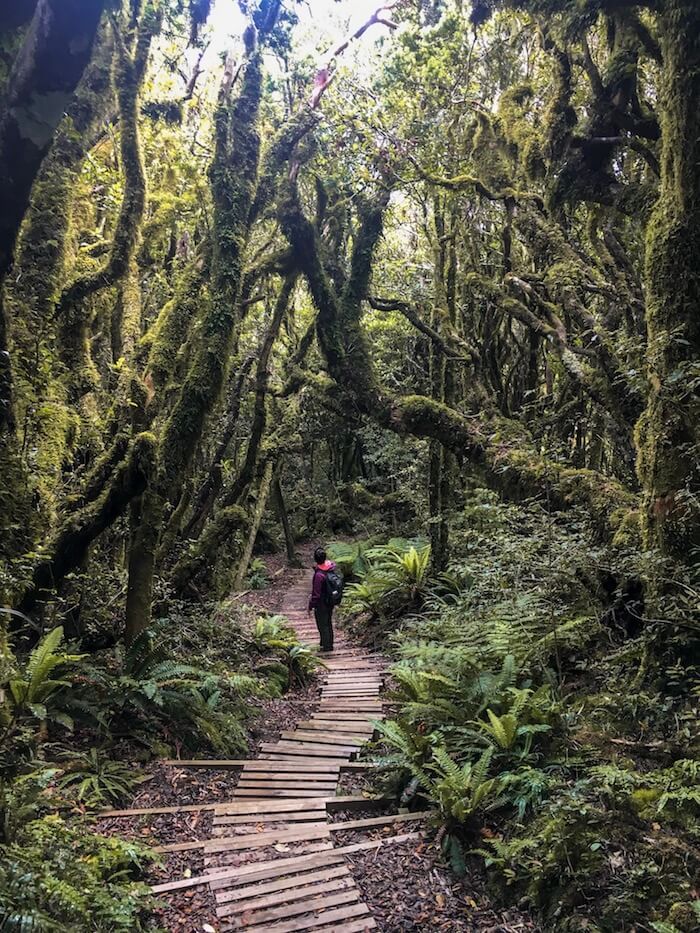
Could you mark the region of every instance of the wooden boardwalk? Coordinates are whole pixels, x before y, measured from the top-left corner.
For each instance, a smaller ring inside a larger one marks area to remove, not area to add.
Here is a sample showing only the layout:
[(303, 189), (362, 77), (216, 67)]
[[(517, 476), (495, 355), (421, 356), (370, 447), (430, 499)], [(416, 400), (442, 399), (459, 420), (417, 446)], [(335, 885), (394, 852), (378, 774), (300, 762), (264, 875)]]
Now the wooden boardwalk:
[[(334, 653), (322, 655), (326, 666), (315, 711), (292, 730), (282, 732), (278, 741), (262, 744), (260, 758), (227, 764), (241, 767), (241, 776), (229, 802), (198, 805), (215, 813), (210, 837), (199, 841), (162, 845), (161, 852), (203, 850), (206, 874), (155, 886), (152, 891), (159, 895), (207, 883), (214, 894), (220, 930), (249, 930), (258, 933), (295, 933), (305, 931), (352, 933), (376, 929), (376, 924), (357, 887), (345, 855), (420, 836), (416, 833), (398, 834), (334, 848), (333, 837), (340, 830), (365, 830), (419, 818), (425, 814), (367, 818), (333, 823), (328, 821), (328, 809), (355, 806), (369, 808), (372, 803), (359, 798), (336, 797), (340, 770), (347, 768), (374, 731), (372, 720), (382, 719), (382, 663), (376, 657), (349, 644), (341, 631), (336, 630)], [(310, 573), (304, 572), (287, 593), (282, 610), (302, 640), (317, 646), (318, 634), (313, 617), (306, 616)], [(213, 766), (215, 762), (176, 762), (180, 766)]]

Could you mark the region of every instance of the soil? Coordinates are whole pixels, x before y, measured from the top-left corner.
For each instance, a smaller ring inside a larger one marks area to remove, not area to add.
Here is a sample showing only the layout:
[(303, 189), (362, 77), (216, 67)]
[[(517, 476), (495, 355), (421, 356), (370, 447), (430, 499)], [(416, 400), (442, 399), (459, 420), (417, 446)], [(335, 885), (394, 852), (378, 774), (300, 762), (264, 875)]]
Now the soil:
[[(366, 903), (371, 910), (379, 930), (388, 933), (439, 931), (481, 933), (524, 933), (540, 929), (530, 919), (516, 910), (496, 908), (484, 892), (485, 879), (476, 864), (468, 865), (466, 878), (457, 879), (445, 865), (434, 841), (422, 838), (349, 855), (352, 873)], [(415, 824), (408, 823), (401, 828), (407, 832)]]

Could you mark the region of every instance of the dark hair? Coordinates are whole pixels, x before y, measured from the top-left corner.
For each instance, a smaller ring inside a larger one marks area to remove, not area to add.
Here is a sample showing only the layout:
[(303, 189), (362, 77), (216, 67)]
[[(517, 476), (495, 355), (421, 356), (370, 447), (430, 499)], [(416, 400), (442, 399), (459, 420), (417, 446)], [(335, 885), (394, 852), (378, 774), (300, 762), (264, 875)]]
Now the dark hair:
[(320, 564), (326, 561), (326, 551), (321, 547), (317, 547), (314, 552), (314, 559), (317, 564)]

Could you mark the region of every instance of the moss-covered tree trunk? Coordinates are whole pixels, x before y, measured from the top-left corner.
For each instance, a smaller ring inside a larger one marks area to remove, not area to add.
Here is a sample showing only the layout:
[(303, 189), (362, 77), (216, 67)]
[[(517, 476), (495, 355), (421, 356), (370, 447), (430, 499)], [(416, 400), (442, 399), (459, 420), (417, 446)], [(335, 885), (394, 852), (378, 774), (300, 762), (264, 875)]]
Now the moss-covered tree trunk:
[(287, 562), (290, 567), (300, 567), (301, 563), (296, 553), (294, 537), (292, 531), (286, 506), (280, 478), (278, 474), (273, 480), (272, 493), (275, 506), (283, 531), (287, 558)]
[(58, 301), (55, 312), (60, 322), (60, 345), (63, 358), (70, 376), (70, 394), (76, 399), (92, 388), (95, 380), (89, 346), (89, 320), (83, 305), (89, 296), (120, 281), (128, 272), (139, 242), (146, 203), (147, 184), (139, 130), (139, 105), (141, 89), (145, 78), (151, 44), (161, 25), (162, 15), (155, 4), (149, 3), (141, 16), (131, 50), (115, 24), (118, 65), (116, 83), (120, 122), (120, 151), (124, 193), (107, 263), (95, 273), (79, 277), (64, 289)]
[(648, 227), (646, 267), (649, 396), (648, 405), (638, 427), (638, 469), (644, 492), (644, 530), (646, 544), (667, 556), (684, 561), (697, 560), (697, 548), (700, 544), (700, 421), (700, 5), (694, 0), (666, 0), (659, 20), (663, 54), (662, 85), (659, 105), (663, 143), (661, 191)]
[(256, 538), (260, 528), (272, 485), (274, 466), (271, 460), (265, 464), (257, 491), (257, 498), (247, 539), (234, 579), (234, 589), (238, 590), (242, 588), (244, 579), (251, 559)]
[[(9, 78), (0, 115), (0, 287), (4, 281), (11, 264), (17, 235), (28, 205), (31, 189), (42, 161), (91, 55), (93, 42), (104, 5), (104, 0), (38, 0), (31, 23)], [(0, 429), (14, 424), (11, 399), (11, 373), (7, 342), (8, 333), (4, 310), (0, 304)]]
[(161, 535), (165, 504), (178, 500), (207, 417), (218, 399), (228, 367), (239, 320), (244, 258), (250, 228), (248, 219), (255, 192), (259, 164), (260, 142), (257, 126), (262, 90), (262, 53), (253, 42), (239, 95), (232, 101), (228, 79), (225, 75), (215, 119), (215, 152), (210, 174), (214, 206), (214, 226), (211, 273), (211, 299), (202, 317), (199, 348), (170, 415), (164, 426), (160, 446), (160, 461), (157, 482), (145, 492), (140, 521), (149, 525), (134, 530), (132, 541), (142, 557), (131, 596), (134, 612), (133, 625), (142, 629), (150, 624), (150, 608), (157, 549), (150, 544)]

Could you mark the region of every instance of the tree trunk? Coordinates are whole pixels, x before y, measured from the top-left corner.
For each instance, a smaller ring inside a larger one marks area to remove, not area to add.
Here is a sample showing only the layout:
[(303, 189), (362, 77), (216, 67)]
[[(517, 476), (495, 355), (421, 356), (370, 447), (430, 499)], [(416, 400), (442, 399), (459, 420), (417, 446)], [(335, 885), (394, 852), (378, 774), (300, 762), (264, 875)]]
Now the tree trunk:
[(157, 522), (161, 509), (156, 495), (151, 489), (147, 489), (144, 494), (132, 503), (130, 513), (131, 538), (129, 547), (128, 580), (125, 615), (125, 640), (128, 646), (151, 622), (151, 604), (156, 556), (160, 529)]
[[(104, 0), (38, 0), (31, 23), (9, 79), (0, 117), (0, 287), (4, 281), (12, 261), (16, 239), (28, 205), (32, 186), (42, 161), (91, 55), (93, 42), (104, 5)], [(0, 307), (0, 349), (3, 365), (0, 383), (0, 427), (12, 425), (10, 361), (7, 357), (7, 327), (3, 311)]]
[(255, 542), (263, 517), (272, 484), (274, 467), (272, 461), (268, 461), (265, 466), (258, 490), (257, 498), (247, 542), (238, 566), (234, 580), (234, 590), (242, 590), (243, 583), (252, 555)]
[(300, 560), (296, 553), (294, 540), (284, 499), (280, 478), (278, 476), (274, 479), (272, 489), (273, 497), (284, 535), (288, 566), (293, 567), (301, 567), (302, 565)]
[(35, 569), (32, 582), (19, 604), (19, 610), (27, 614), (52, 591), (58, 588), (67, 574), (79, 566), (90, 544), (119, 517), (124, 514), (132, 500), (143, 492), (152, 480), (156, 446), (154, 436), (144, 432), (136, 437), (127, 456), (114, 472), (110, 484), (99, 497), (68, 517), (59, 530), (53, 543), (50, 556), (40, 562)]
[(648, 226), (646, 265), (649, 397), (647, 408), (638, 426), (638, 469), (644, 492), (643, 526), (646, 545), (683, 562), (697, 560), (697, 549), (700, 544), (700, 463), (700, 392), (698, 388), (700, 357), (700, 7), (695, 0), (666, 0), (660, 18), (663, 61), (660, 107), (663, 140), (660, 195)]

